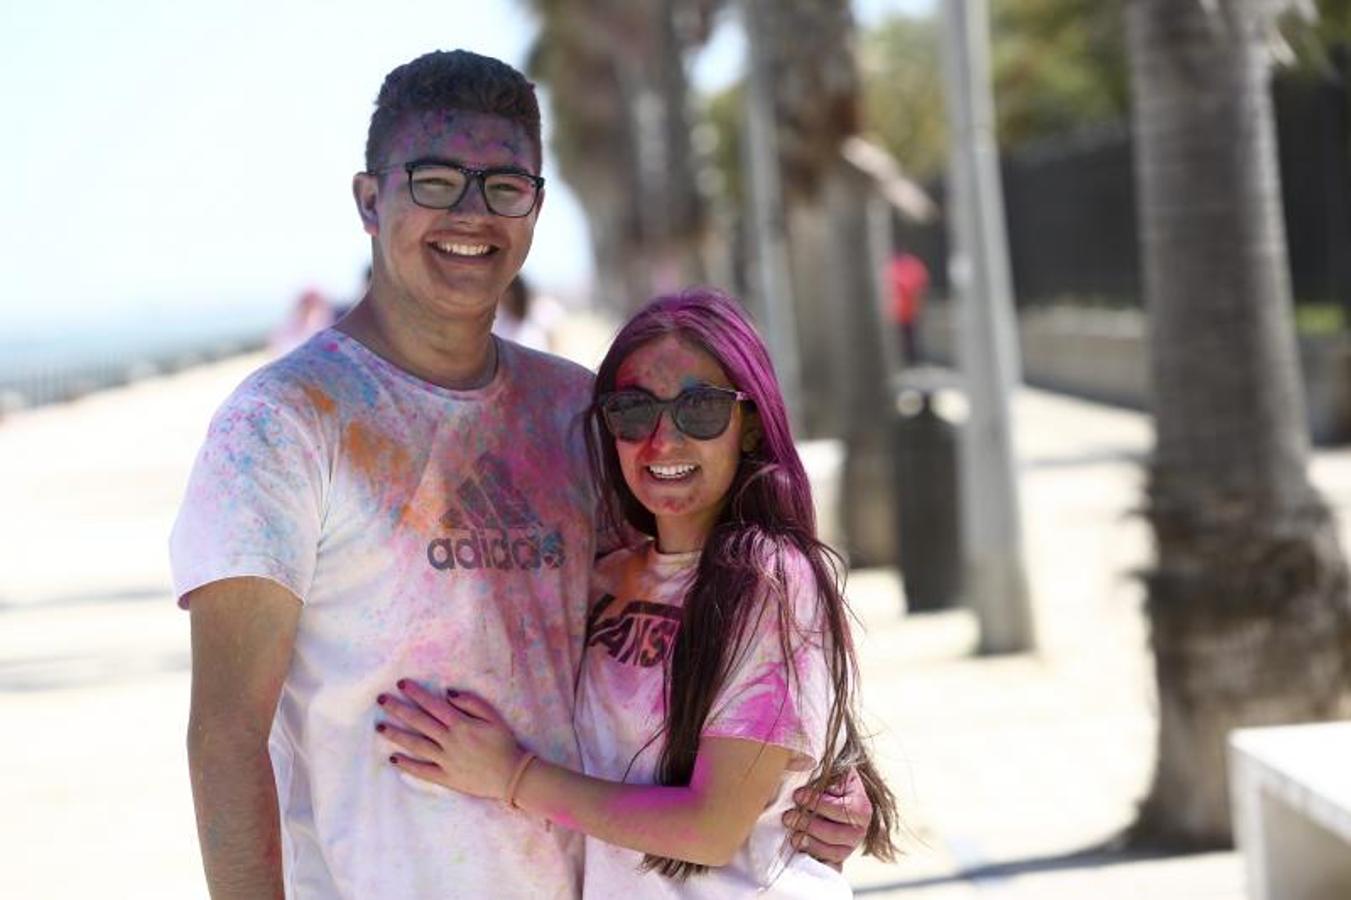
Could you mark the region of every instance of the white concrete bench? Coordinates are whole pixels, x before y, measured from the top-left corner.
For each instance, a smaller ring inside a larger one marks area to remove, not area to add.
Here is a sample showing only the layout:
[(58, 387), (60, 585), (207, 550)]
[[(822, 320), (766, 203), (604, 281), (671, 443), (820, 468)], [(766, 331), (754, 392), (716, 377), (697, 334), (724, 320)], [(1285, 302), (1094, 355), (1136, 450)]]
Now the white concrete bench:
[(1236, 730), (1229, 737), (1229, 776), (1235, 838), (1246, 862), (1249, 897), (1253, 900), (1348, 900), (1351, 896), (1351, 722), (1342, 722)]

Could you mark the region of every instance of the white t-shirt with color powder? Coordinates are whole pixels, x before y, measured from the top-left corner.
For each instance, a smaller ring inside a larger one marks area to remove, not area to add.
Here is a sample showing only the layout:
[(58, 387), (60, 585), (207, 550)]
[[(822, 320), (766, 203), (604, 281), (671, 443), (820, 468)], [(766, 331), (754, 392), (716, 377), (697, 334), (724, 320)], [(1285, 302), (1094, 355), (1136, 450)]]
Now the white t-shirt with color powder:
[[(792, 852), (780, 816), (793, 806), (792, 792), (805, 784), (824, 753), (829, 706), (833, 696), (812, 569), (801, 555), (786, 557), (787, 592), (795, 614), (795, 633), (789, 636), (791, 668), (781, 648), (778, 612), (764, 604), (751, 638), (713, 704), (702, 735), (761, 741), (788, 749), (794, 754), (776, 793), (731, 863), (679, 881), (639, 869), (643, 854), (587, 837), (584, 896), (601, 900), (633, 900), (637, 898), (703, 898), (756, 897), (828, 900), (853, 896), (842, 874), (806, 855)], [(593, 579), (577, 706), (577, 727), (586, 773), (605, 779), (638, 784), (655, 784), (665, 718), (665, 668), (681, 626), (681, 611), (698, 563), (699, 553), (663, 554), (650, 541), (640, 547), (615, 551), (598, 562)]]
[(479, 390), (452, 391), (421, 381), (377, 356), (351, 337), (330, 329), (249, 377), (216, 414), (194, 469), (170, 544), (177, 596), (234, 576), (261, 576), (282, 584), (304, 602), (292, 657), (269, 741), (280, 801), (286, 892), (292, 898), (411, 900), (457, 897), (575, 897), (580, 889), (581, 839), (495, 801), (464, 796), (402, 775), (387, 760), (394, 747), (376, 734), (377, 696), (406, 676), (438, 691), (449, 685), (479, 693), (500, 711), (524, 745), (560, 765), (581, 767), (574, 729), (575, 678), (584, 631), (587, 585), (594, 558), (595, 494), (586, 465), (580, 414), (589, 400), (591, 373), (563, 360), (498, 341), (498, 369), (491, 383)]

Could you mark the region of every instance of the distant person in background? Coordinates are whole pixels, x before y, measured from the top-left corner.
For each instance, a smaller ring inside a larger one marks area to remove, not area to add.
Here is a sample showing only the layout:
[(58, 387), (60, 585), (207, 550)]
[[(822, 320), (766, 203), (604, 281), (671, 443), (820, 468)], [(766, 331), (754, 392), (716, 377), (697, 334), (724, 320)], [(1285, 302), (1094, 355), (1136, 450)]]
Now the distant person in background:
[(300, 346), (316, 334), (331, 326), (335, 320), (334, 310), (322, 293), (311, 287), (301, 293), (288, 316), (269, 336), (268, 347), (273, 356), (281, 356)]
[(492, 326), (493, 334), (532, 349), (551, 351), (555, 349), (552, 333), (563, 313), (561, 306), (552, 298), (535, 294), (523, 276), (518, 275), (509, 286), (499, 303), (497, 313)]
[(517, 276), (510, 284), (500, 300), (492, 328), (492, 334), (534, 349), (549, 350), (548, 336), (540, 326), (530, 319), (532, 300), (531, 291), (523, 276)]
[(920, 258), (906, 251), (899, 251), (892, 256), (887, 269), (887, 277), (891, 302), (891, 317), (899, 329), (902, 353), (902, 366), (913, 366), (922, 362), (922, 351), (919, 328), (930, 278), (928, 269)]

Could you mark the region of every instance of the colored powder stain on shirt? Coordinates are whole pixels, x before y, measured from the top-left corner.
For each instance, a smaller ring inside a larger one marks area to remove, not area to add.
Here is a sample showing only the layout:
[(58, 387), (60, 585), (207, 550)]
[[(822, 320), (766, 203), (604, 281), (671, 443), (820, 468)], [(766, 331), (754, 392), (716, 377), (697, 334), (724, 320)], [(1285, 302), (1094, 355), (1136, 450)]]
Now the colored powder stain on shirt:
[(277, 449), (288, 446), (290, 441), (274, 409), (267, 405), (259, 405), (226, 417), (216, 426), (222, 439), (217, 448), (242, 477), (251, 477), (260, 460)]
[(336, 404), (332, 397), (316, 386), (306, 384), (301, 388), (307, 398), (322, 415), (332, 415), (336, 409)]
[(370, 484), (375, 495), (380, 495), (396, 473), (406, 472), (410, 464), (408, 450), (360, 422), (348, 423), (343, 432), (342, 447), (345, 455), (353, 470), (361, 474)]
[(744, 695), (736, 705), (734, 713), (728, 716), (736, 722), (736, 729), (763, 736), (766, 741), (788, 743), (793, 737), (791, 723), (786, 721), (785, 712), (790, 693), (784, 669), (768, 668), (745, 688)]
[(419, 534), (427, 533), (433, 530), (443, 514), (438, 494), (423, 493), (414, 497), (400, 509), (397, 527), (400, 531), (411, 532)]

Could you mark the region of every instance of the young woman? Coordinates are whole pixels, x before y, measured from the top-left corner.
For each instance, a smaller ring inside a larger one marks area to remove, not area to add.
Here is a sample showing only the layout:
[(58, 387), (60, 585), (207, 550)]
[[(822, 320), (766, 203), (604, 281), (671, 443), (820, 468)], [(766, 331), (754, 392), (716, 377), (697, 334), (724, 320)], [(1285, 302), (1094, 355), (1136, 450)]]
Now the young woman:
[(780, 818), (804, 784), (818, 793), (844, 770), (855, 769), (873, 807), (864, 851), (891, 858), (895, 802), (866, 754), (856, 719), (857, 674), (845, 609), (831, 552), (816, 539), (809, 484), (790, 435), (785, 408), (766, 348), (735, 302), (710, 290), (654, 299), (622, 328), (598, 371), (589, 438), (592, 460), (615, 527), (647, 538), (598, 561), (594, 579), (575, 713), (586, 774), (547, 763), (521, 747), (493, 708), (477, 697), (451, 691), (443, 699), (408, 681), (399, 684), (408, 701), (380, 697), (389, 720), (378, 727), (402, 750), (390, 762), (411, 775), (472, 795), (494, 798), (588, 835), (584, 887), (587, 897), (849, 896), (842, 874), (794, 849)]

